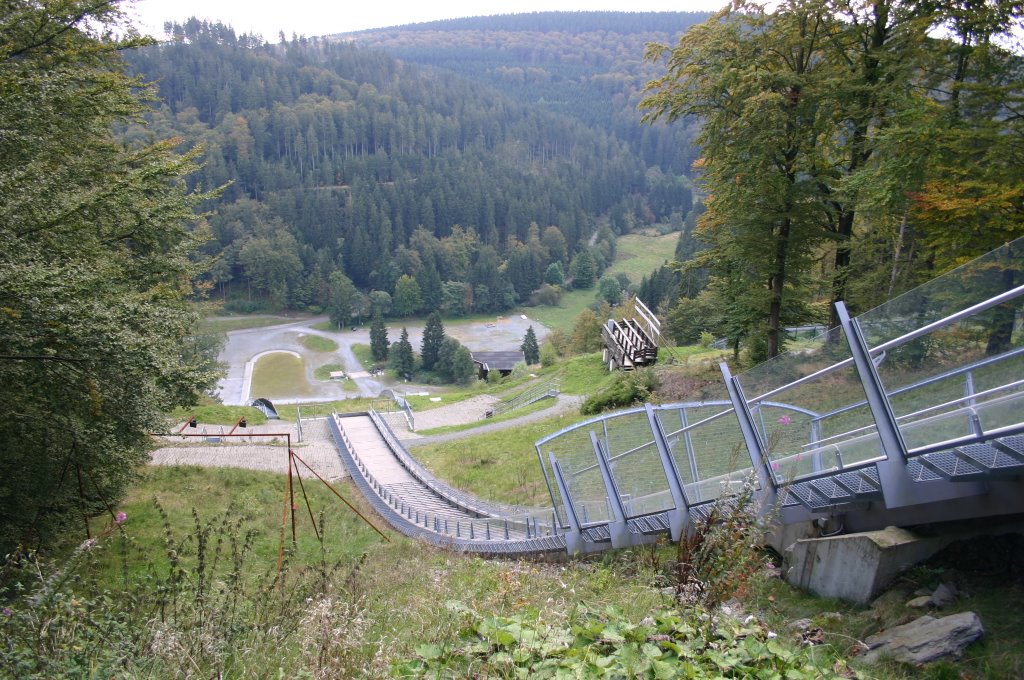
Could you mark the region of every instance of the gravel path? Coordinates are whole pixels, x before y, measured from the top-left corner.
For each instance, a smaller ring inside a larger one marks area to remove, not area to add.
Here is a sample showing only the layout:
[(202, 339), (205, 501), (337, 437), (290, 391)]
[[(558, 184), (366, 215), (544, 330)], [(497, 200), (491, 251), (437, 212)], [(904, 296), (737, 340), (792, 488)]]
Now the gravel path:
[[(407, 447), (412, 448), (423, 445), (456, 440), (505, 429), (517, 427), (528, 423), (550, 418), (554, 416), (568, 414), (578, 414), (585, 397), (576, 395), (568, 395), (562, 394), (557, 397), (553, 406), (512, 419), (498, 422), (490, 423), (471, 429), (439, 435), (423, 436), (403, 430), (396, 430), (397, 435)], [(428, 429), (425, 425), (421, 425), (421, 416), (432, 411), (414, 413), (416, 425), (418, 430)], [(449, 407), (442, 408), (455, 410), (463, 402)], [(455, 424), (449, 421), (436, 426)], [(461, 422), (473, 422), (464, 420)]]

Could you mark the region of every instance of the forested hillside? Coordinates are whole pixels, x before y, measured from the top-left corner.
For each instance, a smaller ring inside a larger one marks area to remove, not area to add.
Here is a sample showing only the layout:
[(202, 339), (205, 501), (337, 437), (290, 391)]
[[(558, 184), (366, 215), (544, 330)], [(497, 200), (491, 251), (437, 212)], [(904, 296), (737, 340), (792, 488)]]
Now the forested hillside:
[(627, 144), (645, 165), (688, 177), (698, 153), (693, 142), (700, 125), (696, 119), (673, 125), (642, 125), (637, 108), (645, 83), (659, 75), (658, 67), (642, 59), (647, 43), (674, 44), (683, 33), (711, 16), (705, 12), (547, 12), (489, 17), (463, 18), (343, 34), (337, 38), (380, 49), (399, 59), (457, 73), (500, 89), (503, 93), (537, 109), (569, 115), (592, 127), (608, 131)]
[(210, 206), (213, 237), (206, 250), (214, 259), (208, 286), (242, 308), (259, 305), (314, 310), (336, 305), (363, 315), (371, 304), (386, 314), (393, 303), (404, 312), (441, 309), (451, 314), (500, 311), (528, 298), (552, 264), (571, 275), (573, 258), (586, 249), (599, 270), (610, 259), (615, 235), (607, 229), (588, 247), (601, 215), (617, 214), (616, 230), (685, 216), (693, 205), (689, 180), (646, 166), (616, 135), (588, 127), (571, 118), (525, 106), (498, 91), (450, 74), (427, 72), (373, 50), (342, 42), (300, 38), (272, 45), (222, 26), (193, 20), (170, 28), (169, 41), (127, 55), (132, 70), (158, 84), (161, 101), (153, 111), (150, 129), (128, 128), (125, 138), (178, 136), (204, 146), (205, 167), (190, 180), (207, 188), (228, 185), (221, 198)]

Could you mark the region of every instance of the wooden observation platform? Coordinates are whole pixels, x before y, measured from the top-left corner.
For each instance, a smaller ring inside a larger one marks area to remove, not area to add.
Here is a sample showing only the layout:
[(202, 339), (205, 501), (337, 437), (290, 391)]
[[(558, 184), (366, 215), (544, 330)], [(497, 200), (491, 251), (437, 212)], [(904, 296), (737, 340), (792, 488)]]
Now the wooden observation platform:
[(617, 321), (610, 318), (602, 328), (602, 340), (604, 345), (603, 358), (610, 371), (619, 369), (628, 371), (656, 363), (658, 356), (658, 343), (655, 338), (660, 338), (660, 324), (654, 315), (639, 298), (634, 298), (633, 305), (636, 316)]

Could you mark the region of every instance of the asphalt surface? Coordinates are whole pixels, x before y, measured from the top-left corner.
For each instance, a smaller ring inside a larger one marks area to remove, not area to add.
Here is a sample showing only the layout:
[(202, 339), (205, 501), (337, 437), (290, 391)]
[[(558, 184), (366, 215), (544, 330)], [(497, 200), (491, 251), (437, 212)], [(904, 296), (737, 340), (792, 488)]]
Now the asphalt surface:
[[(217, 394), (226, 405), (244, 405), (259, 397), (269, 398), (276, 403), (326, 401), (355, 397), (377, 397), (383, 390), (397, 387), (405, 391), (437, 391), (436, 387), (422, 387), (370, 375), (357, 359), (351, 349), (352, 344), (369, 344), (369, 328), (367, 324), (355, 330), (323, 331), (312, 328), (328, 317), (316, 317), (297, 321), (285, 321), (280, 325), (229, 332), (219, 360), (227, 368), (225, 376), (218, 384)], [(472, 351), (497, 351), (518, 349), (528, 327), (532, 325), (539, 341), (547, 335), (547, 328), (536, 321), (514, 315), (486, 321), (446, 323), (446, 334), (457, 339)], [(305, 360), (305, 384), (279, 394), (250, 394), (253, 367), (258, 357), (276, 351), (295, 352)], [(313, 374), (316, 368), (326, 364), (341, 364), (353, 380), (349, 382), (316, 381)], [(316, 335), (333, 340), (340, 348), (333, 352), (317, 352), (307, 349), (300, 340), (306, 335)], [(418, 350), (422, 342), (423, 324), (406, 324), (413, 349)], [(388, 338), (393, 342), (398, 340), (403, 324), (399, 322), (388, 323)]]

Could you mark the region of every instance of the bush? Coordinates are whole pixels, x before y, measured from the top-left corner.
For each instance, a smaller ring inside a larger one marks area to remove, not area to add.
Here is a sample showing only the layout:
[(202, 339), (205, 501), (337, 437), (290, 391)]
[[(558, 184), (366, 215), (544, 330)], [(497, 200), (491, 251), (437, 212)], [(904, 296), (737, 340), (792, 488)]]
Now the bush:
[(596, 414), (608, 409), (625, 407), (645, 402), (657, 386), (657, 378), (651, 369), (644, 369), (620, 374), (612, 385), (602, 391), (588, 397), (581, 407), (581, 414), (586, 415)]
[(562, 290), (559, 286), (546, 283), (531, 293), (528, 304), (531, 306), (538, 306), (542, 305), (549, 306), (559, 306), (562, 294)]
[(726, 617), (714, 616), (697, 606), (684, 612), (668, 610), (654, 611), (639, 623), (631, 622), (613, 607), (596, 614), (581, 604), (553, 623), (529, 614), (510, 616), (482, 616), (458, 601), (447, 604), (452, 617), (462, 622), (460, 638), (453, 644), (422, 644), (416, 647), (416, 656), (397, 668), (400, 677), (451, 678), (469, 677), (480, 678), (695, 678), (840, 678), (834, 670), (816, 665), (811, 650), (789, 650), (756, 621), (743, 623)]

